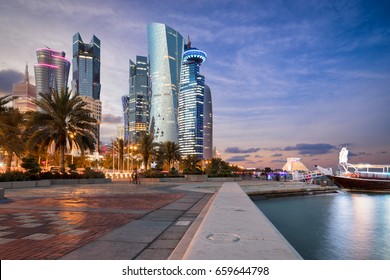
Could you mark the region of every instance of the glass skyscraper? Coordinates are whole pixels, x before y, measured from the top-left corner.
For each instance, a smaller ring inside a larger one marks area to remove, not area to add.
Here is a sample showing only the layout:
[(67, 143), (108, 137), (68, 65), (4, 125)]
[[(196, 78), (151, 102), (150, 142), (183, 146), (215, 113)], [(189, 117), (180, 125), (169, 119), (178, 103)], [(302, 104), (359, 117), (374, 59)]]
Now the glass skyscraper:
[(79, 32), (73, 36), (73, 58), (72, 62), (73, 66), (73, 72), (72, 89), (73, 93), (76, 93), (87, 103), (86, 108), (92, 112), (92, 116), (97, 120), (96, 138), (97, 142), (97, 151), (99, 150), (100, 140), (100, 133), (101, 115), (102, 105), (100, 99), (101, 88), (100, 79), (100, 70), (101, 62), (100, 60), (101, 44), (100, 40), (94, 35), (92, 37), (90, 43), (84, 43)]
[(94, 34), (89, 44), (84, 43), (79, 33), (78, 33), (73, 36), (73, 74), (72, 89), (80, 95), (83, 96), (89, 96), (96, 100), (100, 100), (100, 93), (101, 89), (100, 78), (100, 41)]
[(150, 96), (149, 75), (149, 67), (147, 57), (143, 56), (136, 56), (136, 63), (129, 59), (129, 94), (122, 97), (122, 102), (124, 114), (124, 134), (125, 140), (128, 140), (133, 143), (139, 141), (142, 132), (148, 131), (149, 121)]
[(49, 93), (51, 88), (55, 89), (59, 92), (67, 88), (70, 65), (70, 61), (65, 58), (65, 52), (61, 51), (53, 50), (49, 48), (40, 48), (36, 50), (38, 64), (34, 65), (35, 78), (36, 82), (36, 89), (37, 95), (40, 93)]
[(213, 121), (212, 106), (212, 102), (211, 91), (208, 85), (205, 84), (204, 97), (204, 119), (203, 144), (204, 149), (203, 152), (203, 158), (206, 159), (212, 159), (213, 157)]
[(204, 132), (204, 100), (205, 80), (204, 76), (200, 74), (200, 67), (202, 63), (206, 61), (206, 53), (200, 50), (191, 47), (191, 43), (189, 39), (188, 42), (185, 46), (185, 50), (183, 54), (183, 63), (181, 72), (180, 89), (178, 102), (179, 104), (179, 114), (178, 118), (179, 132), (179, 144), (182, 156), (195, 155), (199, 158), (203, 158)]
[(151, 85), (152, 92), (149, 131), (155, 137), (155, 141), (159, 142), (172, 141), (178, 143), (178, 99), (180, 76), (182, 63), (183, 47), (183, 38), (180, 33), (165, 24), (157, 23), (150, 23), (147, 27)]

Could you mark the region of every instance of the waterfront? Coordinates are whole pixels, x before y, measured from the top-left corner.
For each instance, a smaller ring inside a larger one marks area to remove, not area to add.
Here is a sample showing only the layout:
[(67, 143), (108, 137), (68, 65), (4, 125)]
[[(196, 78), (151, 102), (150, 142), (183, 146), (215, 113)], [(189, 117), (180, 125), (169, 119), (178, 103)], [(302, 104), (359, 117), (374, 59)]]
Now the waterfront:
[(341, 193), (322, 195), (279, 198), (271, 199), (253, 198), (254, 202), (304, 259), (319, 260), (335, 259), (360, 260), (390, 260), (390, 194), (375, 194)]

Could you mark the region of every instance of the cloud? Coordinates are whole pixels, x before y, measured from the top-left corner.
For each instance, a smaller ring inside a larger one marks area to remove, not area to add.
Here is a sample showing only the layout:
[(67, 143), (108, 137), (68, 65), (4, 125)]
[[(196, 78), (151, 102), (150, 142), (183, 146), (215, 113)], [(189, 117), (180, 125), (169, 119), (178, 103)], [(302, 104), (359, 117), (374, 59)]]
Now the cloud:
[(246, 159), (246, 157), (250, 156), (248, 155), (245, 155), (241, 156), (234, 156), (230, 158), (229, 158), (225, 161), (230, 162), (238, 162), (245, 161)]
[(106, 124), (110, 123), (111, 124), (122, 124), (122, 117), (115, 116), (112, 114), (103, 114), (102, 121)]
[(327, 154), (331, 152), (332, 150), (337, 149), (337, 147), (329, 144), (320, 143), (318, 144), (308, 144), (303, 143), (293, 146), (288, 146), (283, 149), (286, 151), (293, 151), (297, 150), (299, 154), (304, 155), (318, 155)]
[(260, 150), (260, 148), (252, 148), (244, 149), (237, 147), (227, 147), (225, 150), (226, 153), (254, 153)]
[(271, 155), (271, 157), (279, 157), (283, 156), (283, 154), (277, 153), (273, 154), (275, 155)]
[(17, 71), (11, 70), (0, 70), (0, 92), (5, 92), (10, 94), (12, 91), (12, 85), (13, 83), (17, 83), (23, 81), (24, 75), (23, 73)]

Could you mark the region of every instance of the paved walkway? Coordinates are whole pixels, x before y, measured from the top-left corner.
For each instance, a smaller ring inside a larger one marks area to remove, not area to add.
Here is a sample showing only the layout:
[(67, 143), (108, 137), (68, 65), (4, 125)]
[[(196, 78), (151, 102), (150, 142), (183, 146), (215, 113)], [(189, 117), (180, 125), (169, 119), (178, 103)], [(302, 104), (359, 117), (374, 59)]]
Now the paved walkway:
[(6, 190), (5, 200), (0, 201), (0, 259), (138, 259), (167, 259), (187, 230), (211, 197), (211, 194), (172, 189), (173, 185), (160, 184), (146, 185), (131, 185), (126, 182), (115, 182), (98, 185), (60, 186), (40, 188)]

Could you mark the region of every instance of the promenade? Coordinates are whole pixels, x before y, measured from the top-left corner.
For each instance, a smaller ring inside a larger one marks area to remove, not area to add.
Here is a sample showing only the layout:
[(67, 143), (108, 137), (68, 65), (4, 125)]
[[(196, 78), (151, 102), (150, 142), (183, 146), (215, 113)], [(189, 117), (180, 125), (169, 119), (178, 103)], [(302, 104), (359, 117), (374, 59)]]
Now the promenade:
[[(100, 184), (7, 189), (5, 195), (6, 199), (0, 201), (0, 259), (57, 259), (90, 260), (168, 259), (174, 250), (184, 252), (185, 248), (179, 248), (183, 237), (190, 240), (196, 231), (196, 224), (200, 222), (198, 217), (215, 192), (219, 190), (223, 182), (182, 183), (158, 183), (135, 185), (125, 181)], [(244, 181), (239, 183), (244, 191), (251, 194), (297, 192), (307, 194), (323, 187), (301, 183), (289, 183), (258, 181)], [(179, 253), (176, 257), (181, 258)]]
[(132, 185), (127, 182), (114, 182), (105, 184), (93, 185), (59, 186), (40, 188), (8, 189), (5, 195), (6, 199), (0, 201), (0, 259), (101, 259), (105, 260), (126, 259), (167, 259), (193, 221), (198, 215), (210, 198), (211, 194), (195, 192), (172, 190), (172, 185), (162, 184), (144, 185)]

